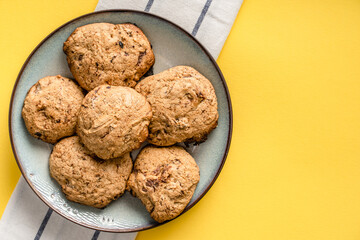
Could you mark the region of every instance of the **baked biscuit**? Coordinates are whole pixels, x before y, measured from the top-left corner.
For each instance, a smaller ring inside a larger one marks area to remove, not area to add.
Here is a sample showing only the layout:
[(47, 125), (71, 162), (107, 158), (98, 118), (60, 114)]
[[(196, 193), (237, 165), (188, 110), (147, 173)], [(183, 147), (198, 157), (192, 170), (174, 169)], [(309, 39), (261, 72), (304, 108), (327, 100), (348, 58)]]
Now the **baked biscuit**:
[(111, 202), (119, 197), (124, 193), (126, 186), (126, 182), (132, 170), (132, 161), (129, 152), (121, 157), (105, 161), (98, 158), (89, 152), (82, 144), (78, 136), (74, 136), (62, 140), (55, 145), (49, 159), (49, 164), (51, 176), (61, 185), (62, 190), (69, 200), (98, 208), (103, 208)]
[(214, 89), (210, 81), (194, 69), (187, 66), (176, 66), (160, 73), (146, 78), (138, 83), (135, 89), (146, 97), (152, 107), (153, 115), (149, 128), (149, 142), (159, 146), (167, 146), (172, 145), (178, 142), (201, 142), (205, 141), (207, 136), (217, 125), (218, 116), (217, 105), (217, 100)]
[(44, 141), (50, 143), (55, 143), (60, 139), (74, 134), (77, 120), (77, 116), (84, 95), (81, 88), (73, 81), (59, 75), (57, 76), (49, 76), (41, 79), (30, 88), (25, 99), (22, 111), (22, 116), (24, 120), (26, 127), (31, 135)]
[(140, 147), (141, 143), (145, 141), (148, 135), (148, 127), (152, 114), (151, 107), (146, 98), (131, 88), (118, 86), (101, 85), (87, 94), (83, 100), (78, 119), (77, 133), (80, 137), (82, 141), (88, 149), (102, 159), (108, 159), (118, 157), (135, 149)]
[(166, 147), (147, 146), (139, 154), (134, 164), (134, 168), (128, 180), (127, 188), (132, 194), (140, 199), (146, 207), (153, 219), (160, 223), (177, 217), (184, 209), (190, 201), (193, 195), (200, 178), (199, 169), (195, 161), (190, 154), (186, 152), (183, 148), (178, 146)]
[(72, 73), (75, 78), (83, 88), (89, 91), (98, 86), (104, 84), (134, 87), (141, 76), (145, 74), (154, 63), (155, 60), (151, 45), (145, 35), (139, 28), (132, 24), (118, 24), (116, 25), (108, 23), (94, 23), (77, 28), (64, 43), (63, 49), (67, 57), (68, 64)]

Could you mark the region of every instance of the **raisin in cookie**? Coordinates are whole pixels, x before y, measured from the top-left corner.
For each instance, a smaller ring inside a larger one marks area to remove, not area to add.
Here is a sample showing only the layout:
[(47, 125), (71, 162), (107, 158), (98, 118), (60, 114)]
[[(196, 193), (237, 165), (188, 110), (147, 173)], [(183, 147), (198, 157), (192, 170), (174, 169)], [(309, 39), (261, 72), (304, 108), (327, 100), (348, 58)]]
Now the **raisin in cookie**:
[(116, 25), (108, 23), (94, 23), (77, 28), (64, 43), (63, 49), (67, 57), (68, 64), (72, 73), (75, 78), (83, 88), (89, 91), (98, 86), (104, 84), (134, 87), (136, 83), (149, 69), (153, 65), (155, 60), (151, 45), (145, 35), (139, 28), (132, 24), (118, 24)]
[(185, 141), (190, 142), (201, 142), (205, 141), (207, 136), (217, 125), (218, 116), (217, 105), (217, 100), (214, 89), (210, 81), (194, 69), (187, 66), (177, 66), (155, 75), (146, 78), (137, 84), (135, 89), (146, 97), (152, 107), (153, 113), (153, 117), (149, 126), (149, 142), (156, 145), (163, 146), (168, 146), (176, 143)]
[(60, 139), (64, 137), (73, 135), (75, 131), (77, 119), (77, 115), (84, 97), (82, 90), (75, 82), (70, 79), (57, 75), (59, 76), (50, 76), (40, 79), (36, 84), (32, 86), (28, 92), (23, 105), (22, 114), (26, 127), (31, 135), (44, 141), (50, 143), (55, 143)]
[(134, 169), (129, 178), (127, 188), (132, 194), (140, 199), (146, 207), (153, 219), (160, 223), (177, 217), (184, 209), (191, 199), (200, 178), (199, 169), (195, 161), (190, 154), (186, 152), (183, 148), (178, 146), (166, 147), (147, 146), (139, 154), (134, 164)]
[(90, 92), (86, 95), (82, 103), (78, 119), (77, 133), (87, 148), (99, 157), (103, 159), (108, 159), (118, 157), (135, 149), (140, 147), (141, 143), (145, 141), (148, 135), (148, 127), (152, 114), (151, 107), (146, 98), (131, 88), (127, 87), (105, 85), (101, 85)]
[(49, 164), (51, 176), (61, 185), (62, 190), (69, 200), (98, 208), (103, 208), (111, 202), (119, 197), (124, 193), (126, 186), (126, 182), (132, 170), (132, 161), (129, 153), (119, 158), (112, 159), (107, 161), (98, 158), (90, 153), (88, 149), (84, 147), (80, 141), (78, 136), (74, 136), (62, 140), (55, 145), (50, 157)]

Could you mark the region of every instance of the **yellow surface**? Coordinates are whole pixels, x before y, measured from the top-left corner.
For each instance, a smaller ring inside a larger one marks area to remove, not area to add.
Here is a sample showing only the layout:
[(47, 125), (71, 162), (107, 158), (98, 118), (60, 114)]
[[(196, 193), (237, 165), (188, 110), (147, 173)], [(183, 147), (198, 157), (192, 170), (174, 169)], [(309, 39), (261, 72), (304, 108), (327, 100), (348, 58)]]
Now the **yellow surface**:
[[(305, 0), (298, 1), (278, 0), (265, 1), (255, 0), (245, 0), (218, 61), (227, 81), (232, 97), (234, 112), (234, 132), (229, 156), (219, 179), (208, 193), (196, 206), (181, 217), (163, 226), (139, 233), (137, 240), (156, 239), (192, 239), (303, 240), (336, 239), (343, 240), (360, 239), (360, 0), (337, 1)], [(20, 174), (10, 148), (7, 117), (10, 95), (17, 75), (23, 63), (34, 47), (55, 28), (74, 17), (93, 11), (98, 0), (28, 1), (10, 1), (0, 0), (0, 52), (1, 84), (0, 93), (1, 103), (0, 147), (1, 151), (0, 170), (0, 214), (2, 213)]]

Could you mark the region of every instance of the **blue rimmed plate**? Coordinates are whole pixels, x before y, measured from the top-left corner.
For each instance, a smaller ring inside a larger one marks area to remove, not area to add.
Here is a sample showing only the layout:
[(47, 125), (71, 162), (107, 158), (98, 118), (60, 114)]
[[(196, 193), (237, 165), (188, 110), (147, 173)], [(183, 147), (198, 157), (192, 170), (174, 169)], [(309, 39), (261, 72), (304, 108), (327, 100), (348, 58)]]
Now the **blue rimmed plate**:
[(48, 159), (53, 146), (30, 136), (21, 117), (23, 102), (29, 88), (40, 79), (46, 76), (59, 74), (66, 77), (73, 78), (67, 64), (65, 55), (62, 50), (63, 43), (77, 27), (96, 22), (123, 23), (127, 22), (134, 23), (141, 28), (152, 44), (156, 60), (153, 70), (154, 74), (177, 65), (189, 65), (196, 69), (211, 81), (215, 89), (218, 100), (219, 119), (218, 126), (208, 137), (207, 141), (199, 145), (193, 145), (186, 148), (195, 159), (200, 169), (200, 181), (192, 198), (185, 210), (186, 211), (196, 204), (210, 188), (218, 176), (223, 166), (229, 149), (232, 130), (232, 117), (231, 102), (226, 83), (220, 70), (215, 61), (201, 44), (183, 29), (167, 20), (149, 13), (129, 10), (112, 10), (92, 13), (77, 18), (61, 26), (44, 39), (33, 51), (24, 64), (19, 74), (14, 87), (10, 105), (9, 124), (11, 141), (14, 154), (19, 167), (25, 179), (37, 195), (51, 208), (64, 217), (80, 225), (101, 231), (118, 232), (129, 232), (147, 229), (160, 225), (152, 219), (140, 200), (133, 197), (127, 192), (120, 198), (112, 203), (104, 209), (98, 209), (78, 204), (67, 200), (60, 187), (50, 176), (48, 164)]

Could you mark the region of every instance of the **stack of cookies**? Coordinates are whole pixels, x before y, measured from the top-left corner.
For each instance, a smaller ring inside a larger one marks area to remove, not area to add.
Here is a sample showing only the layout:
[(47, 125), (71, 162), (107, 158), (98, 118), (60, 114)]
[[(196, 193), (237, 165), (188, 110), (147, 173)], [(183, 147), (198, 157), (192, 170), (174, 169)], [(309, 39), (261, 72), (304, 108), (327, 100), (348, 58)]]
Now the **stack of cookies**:
[[(55, 144), (49, 159), (50, 174), (60, 184), (63, 192), (69, 200), (98, 208), (103, 208), (121, 196), (127, 190), (142, 201), (152, 218), (161, 223), (174, 218), (179, 215), (190, 201), (200, 178), (199, 169), (194, 159), (179, 143), (204, 142), (207, 136), (217, 125), (218, 115), (215, 91), (210, 81), (194, 69), (187, 66), (177, 66), (152, 76), (144, 77), (156, 60), (150, 42), (141, 30), (133, 24), (94, 23), (77, 28), (69, 37), (63, 47), (71, 71), (76, 81), (60, 76), (50, 76), (40, 79), (29, 91), (25, 99), (22, 114), (26, 127), (31, 135), (48, 143)], [(133, 164), (130, 153), (141, 146), (146, 141), (150, 143), (142, 149)]]

